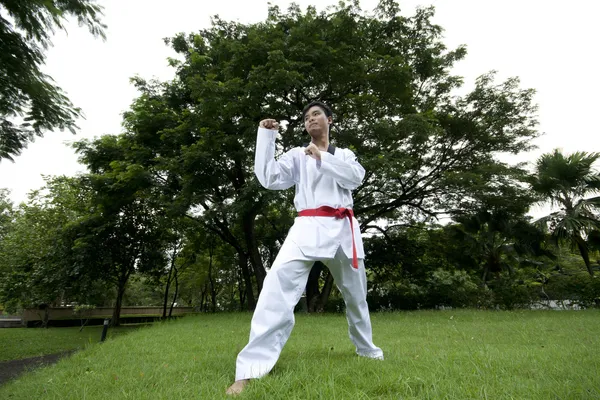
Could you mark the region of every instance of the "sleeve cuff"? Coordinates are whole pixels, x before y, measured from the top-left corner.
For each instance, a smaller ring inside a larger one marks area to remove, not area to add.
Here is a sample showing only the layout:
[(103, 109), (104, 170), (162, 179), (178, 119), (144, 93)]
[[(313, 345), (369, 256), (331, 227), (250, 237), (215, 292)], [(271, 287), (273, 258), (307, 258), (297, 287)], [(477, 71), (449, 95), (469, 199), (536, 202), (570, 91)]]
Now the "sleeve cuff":
[(331, 154), (325, 151), (321, 151), (321, 160), (316, 160), (317, 169), (320, 171), (323, 164), (323, 160), (325, 163), (325, 165), (329, 164), (330, 158), (328, 157), (333, 157)]
[(268, 136), (275, 139), (278, 133), (278, 130), (267, 129), (265, 128), (259, 127), (258, 129), (258, 133), (264, 135), (270, 135)]

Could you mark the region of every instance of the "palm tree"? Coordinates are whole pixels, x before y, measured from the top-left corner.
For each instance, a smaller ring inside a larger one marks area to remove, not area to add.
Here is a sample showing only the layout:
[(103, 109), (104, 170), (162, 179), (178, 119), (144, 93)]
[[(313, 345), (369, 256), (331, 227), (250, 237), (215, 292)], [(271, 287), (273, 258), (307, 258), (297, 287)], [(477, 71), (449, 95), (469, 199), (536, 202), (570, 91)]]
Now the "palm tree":
[(556, 242), (566, 242), (571, 244), (573, 248), (577, 247), (585, 263), (590, 276), (594, 275), (589, 258), (589, 247), (585, 238), (592, 232), (600, 229), (600, 221), (597, 213), (600, 209), (600, 197), (590, 197), (600, 192), (600, 174), (592, 166), (600, 157), (600, 153), (578, 152), (565, 156), (557, 149), (550, 153), (544, 154), (537, 160), (535, 175), (532, 184), (532, 189), (542, 197), (541, 202), (548, 202), (554, 207), (559, 206), (560, 210), (552, 213), (536, 221), (540, 226), (551, 233)]

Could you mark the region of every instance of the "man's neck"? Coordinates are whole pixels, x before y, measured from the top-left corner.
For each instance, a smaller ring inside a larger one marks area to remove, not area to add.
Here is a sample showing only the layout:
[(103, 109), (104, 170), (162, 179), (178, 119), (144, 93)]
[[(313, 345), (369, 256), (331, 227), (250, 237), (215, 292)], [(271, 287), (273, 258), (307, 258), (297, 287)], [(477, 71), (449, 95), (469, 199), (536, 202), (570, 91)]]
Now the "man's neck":
[(327, 136), (322, 136), (317, 138), (313, 137), (312, 138), (311, 142), (315, 144), (321, 151), (327, 151), (327, 150), (329, 146), (329, 141)]

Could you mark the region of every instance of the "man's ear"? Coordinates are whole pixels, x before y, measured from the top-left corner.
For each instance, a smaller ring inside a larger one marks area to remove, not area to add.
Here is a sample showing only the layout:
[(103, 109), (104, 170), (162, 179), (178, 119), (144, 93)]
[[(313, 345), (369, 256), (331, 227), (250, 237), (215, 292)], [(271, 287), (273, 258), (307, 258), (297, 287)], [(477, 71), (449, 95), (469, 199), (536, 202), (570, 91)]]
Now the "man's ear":
[(331, 125), (333, 121), (331, 116), (327, 117), (328, 119), (328, 124)]

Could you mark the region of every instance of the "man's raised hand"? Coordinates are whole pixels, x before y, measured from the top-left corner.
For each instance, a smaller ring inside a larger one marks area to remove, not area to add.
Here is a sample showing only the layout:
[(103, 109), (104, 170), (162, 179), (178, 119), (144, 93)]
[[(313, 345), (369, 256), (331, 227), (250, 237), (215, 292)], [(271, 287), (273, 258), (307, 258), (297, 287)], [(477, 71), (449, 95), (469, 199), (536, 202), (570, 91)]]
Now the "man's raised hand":
[(265, 119), (261, 121), (260, 122), (259, 126), (262, 128), (273, 130), (278, 130), (279, 128), (279, 124), (276, 120), (272, 119)]
[(305, 149), (305, 154), (317, 160), (321, 160), (321, 153), (317, 146), (313, 143), (310, 143)]

